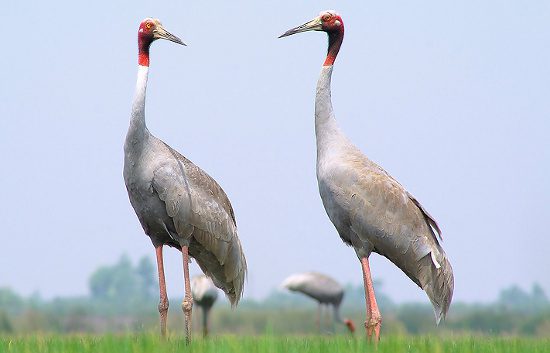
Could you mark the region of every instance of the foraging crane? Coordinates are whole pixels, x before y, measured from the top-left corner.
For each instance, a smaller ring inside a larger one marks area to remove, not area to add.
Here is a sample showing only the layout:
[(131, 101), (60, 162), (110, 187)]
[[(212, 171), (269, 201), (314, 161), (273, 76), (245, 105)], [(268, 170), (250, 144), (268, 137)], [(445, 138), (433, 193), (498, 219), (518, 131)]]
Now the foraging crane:
[(244, 280), (247, 269), (245, 257), (238, 237), (234, 213), (228, 197), (219, 185), (205, 172), (175, 150), (149, 132), (145, 122), (145, 103), (147, 82), (149, 67), (149, 49), (152, 42), (158, 39), (164, 39), (184, 45), (180, 39), (166, 31), (158, 19), (147, 18), (139, 25), (138, 38), (138, 70), (136, 91), (133, 103), (130, 123), (124, 147), (124, 167), (123, 174), (130, 201), (145, 232), (150, 238), (155, 248), (157, 261), (160, 292), (160, 301), (158, 306), (162, 336), (166, 336), (166, 322), (169, 303), (167, 298), (163, 263), (163, 245), (174, 247), (182, 251), (185, 287), (185, 295), (182, 306), (185, 317), (186, 342), (190, 342), (190, 332), (192, 304), (188, 265), (192, 256), (204, 273), (213, 279), (214, 284), (225, 292), (233, 306), (236, 305), (242, 295)]
[(334, 328), (334, 321), (345, 325), (352, 334), (355, 330), (355, 326), (351, 319), (341, 318), (339, 309), (344, 295), (344, 289), (336, 280), (326, 275), (315, 272), (307, 272), (292, 275), (285, 279), (281, 285), (289, 290), (302, 293), (310, 297), (318, 302), (318, 307), (317, 322), (318, 328), (320, 331), (321, 313), (322, 305), (328, 305), (333, 307), (333, 330)]
[(191, 287), (192, 295), (194, 303), (201, 307), (202, 312), (203, 328), (203, 335), (205, 338), (208, 334), (208, 315), (210, 310), (217, 299), (218, 293), (216, 288), (213, 283), (211, 279), (203, 275), (194, 276), (191, 282)]
[(316, 18), (300, 26), (290, 29), (278, 38), (306, 31), (325, 31), (328, 36), (328, 52), (322, 68), (316, 91), (315, 110), (315, 127), (317, 151), (317, 176), (320, 195), (327, 214), (345, 243), (353, 247), (362, 266), (367, 310), (365, 326), (368, 338), (374, 336), (378, 342), (381, 323), (381, 317), (375, 297), (368, 259), (372, 251), (384, 256), (400, 268), (406, 275), (426, 292), (434, 308), (437, 324), (447, 313), (451, 302), (454, 284), (452, 267), (435, 233), (441, 238), (441, 232), (436, 222), (417, 200), (383, 169), (365, 156), (341, 131), (335, 119), (331, 101), (331, 79), (334, 63), (344, 38), (344, 24), (341, 17), (333, 11), (324, 11)]

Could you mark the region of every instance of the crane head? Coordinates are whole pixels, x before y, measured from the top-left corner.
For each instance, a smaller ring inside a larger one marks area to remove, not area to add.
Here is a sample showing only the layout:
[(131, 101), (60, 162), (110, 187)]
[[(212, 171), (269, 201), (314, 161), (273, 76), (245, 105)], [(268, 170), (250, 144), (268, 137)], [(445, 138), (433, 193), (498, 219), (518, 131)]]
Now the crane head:
[(143, 43), (149, 45), (155, 40), (160, 39), (165, 39), (185, 46), (181, 39), (167, 31), (162, 25), (158, 19), (146, 18), (141, 23), (138, 32), (138, 40)]
[(343, 30), (343, 22), (341, 16), (332, 10), (327, 10), (321, 12), (317, 17), (297, 27), (290, 29), (278, 37), (280, 38), (292, 35), (298, 33), (309, 31), (323, 31), (329, 33), (338, 32)]
[(344, 319), (344, 323), (347, 327), (351, 334), (353, 334), (355, 330), (355, 325), (351, 319)]

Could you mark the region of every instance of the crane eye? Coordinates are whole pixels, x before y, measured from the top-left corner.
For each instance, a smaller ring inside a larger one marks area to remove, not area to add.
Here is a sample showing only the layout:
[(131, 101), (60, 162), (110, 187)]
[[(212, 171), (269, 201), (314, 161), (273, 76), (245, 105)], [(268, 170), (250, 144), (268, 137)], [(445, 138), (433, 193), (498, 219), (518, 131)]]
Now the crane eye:
[(325, 22), (329, 21), (331, 17), (331, 15), (330, 14), (326, 14), (322, 16), (322, 20)]
[(152, 25), (149, 21), (147, 24), (146, 22), (146, 27), (148, 30), (151, 29)]

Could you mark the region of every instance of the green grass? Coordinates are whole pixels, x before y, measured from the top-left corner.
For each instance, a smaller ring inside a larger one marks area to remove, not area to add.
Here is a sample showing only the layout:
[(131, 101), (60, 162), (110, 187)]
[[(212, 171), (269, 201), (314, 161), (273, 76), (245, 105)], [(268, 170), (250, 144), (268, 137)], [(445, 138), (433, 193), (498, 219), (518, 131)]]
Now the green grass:
[(208, 353), (246, 353), (250, 352), (265, 353), (331, 353), (335, 352), (418, 353), (428, 352), (433, 353), (524, 353), (550, 353), (550, 338), (541, 339), (521, 337), (477, 337), (469, 336), (447, 337), (425, 336), (384, 336), (377, 347), (367, 342), (364, 338), (344, 336), (323, 337), (313, 336), (295, 336), (283, 337), (267, 335), (263, 336), (224, 336), (207, 339), (197, 338), (187, 347), (181, 336), (172, 336), (165, 340), (160, 339), (157, 334), (130, 334), (128, 335), (103, 335), (99, 336), (87, 335), (54, 335), (0, 336), (0, 352), (4, 353), (85, 353), (90, 352), (111, 353), (161, 353), (165, 352)]

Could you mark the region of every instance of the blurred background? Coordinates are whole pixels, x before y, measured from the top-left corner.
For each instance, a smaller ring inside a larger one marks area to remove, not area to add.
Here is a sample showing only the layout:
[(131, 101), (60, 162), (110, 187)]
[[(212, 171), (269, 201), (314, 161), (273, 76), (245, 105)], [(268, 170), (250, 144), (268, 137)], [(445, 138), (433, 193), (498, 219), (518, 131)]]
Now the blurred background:
[[(27, 333), (56, 333), (157, 332), (159, 325), (158, 300), (155, 265), (149, 257), (143, 257), (133, 264), (128, 256), (122, 255), (115, 264), (103, 266), (94, 271), (88, 280), (89, 292), (85, 295), (45, 299), (37, 292), (29, 296), (22, 296), (6, 287), (0, 289), (0, 334)], [(483, 303), (455, 301), (446, 320), (436, 327), (432, 307), (428, 301), (397, 302), (388, 293), (383, 282), (375, 281), (377, 301), (383, 317), (382, 334), (431, 334), (442, 335), (468, 333), (487, 335), (525, 335), (543, 338), (550, 336), (550, 302), (544, 290), (537, 284), (526, 290), (514, 285), (501, 290), (495, 300)], [(210, 312), (209, 318), (210, 334), (234, 334), (247, 335), (270, 334), (349, 334), (344, 325), (332, 325), (332, 310), (323, 309), (321, 316), (321, 330), (316, 326), (317, 303), (302, 295), (277, 288), (261, 299), (244, 298), (236, 310), (232, 310), (228, 301), (220, 295)], [(364, 289), (361, 285), (347, 284), (344, 288), (344, 298), (340, 309), (342, 317), (354, 320), (359, 338), (363, 335), (363, 323), (365, 319)], [(181, 308), (183, 296), (171, 298), (168, 319), (168, 328), (171, 333), (183, 334), (184, 318)], [(193, 309), (193, 329), (196, 335), (202, 335), (201, 308), (196, 304)]]
[[(296, 315), (310, 308), (273, 290), (288, 274), (312, 269), (329, 274), (348, 286), (344, 308), (357, 318), (363, 317), (361, 270), (353, 250), (340, 241), (321, 204), (316, 184), (313, 108), (316, 81), (326, 52), (326, 35), (314, 32), (277, 40), (279, 34), (316, 16), (322, 10), (333, 7), (344, 17), (346, 36), (333, 75), (333, 102), (338, 123), (353, 142), (403, 184), (438, 221), (443, 231), (443, 245), (455, 270), (455, 296), (446, 328), (459, 329), (482, 324), (490, 312), (497, 317), (481, 330), (493, 332), (524, 330), (522, 319), (502, 328), (505, 313), (520, 311), (528, 320), (529, 333), (548, 332), (548, 317), (539, 320), (540, 304), (548, 310), (550, 236), (547, 225), (550, 196), (550, 100), (550, 3), (506, 1), (443, 3), (437, 1), (368, 3), (219, 1), (193, 2), (94, 1), (94, 3), (7, 1), (0, 15), (4, 30), (0, 80), (0, 133), (2, 201), (0, 205), (0, 314), (7, 329), (97, 330), (138, 328), (156, 324), (157, 281), (149, 273), (154, 253), (128, 201), (122, 177), (123, 143), (128, 125), (137, 69), (137, 29), (143, 17), (158, 17), (168, 30), (184, 39), (188, 48), (164, 41), (152, 44), (146, 115), (149, 129), (213, 176), (230, 196), (250, 270), (242, 306), (230, 315), (227, 304), (220, 304), (212, 322), (229, 330), (254, 330), (234, 324), (241, 315), (250, 315), (279, 331), (292, 328), (278, 323), (283, 305)], [(403, 316), (416, 310), (426, 314), (426, 330), (435, 329), (428, 299), (405, 275), (383, 258), (373, 254), (371, 267), (378, 284), (378, 296), (385, 296), (383, 329), (411, 330)], [(165, 251), (168, 293), (173, 300), (171, 320), (181, 319), (179, 304), (183, 291), (181, 255), (173, 249)], [(97, 286), (99, 268), (124, 265), (139, 281), (140, 290)], [(192, 274), (200, 272), (193, 263)]]

